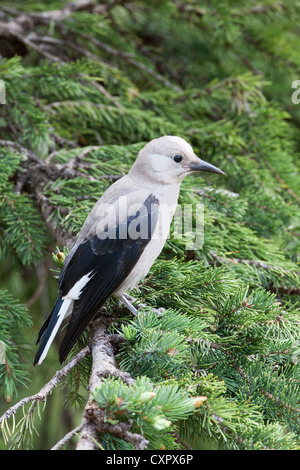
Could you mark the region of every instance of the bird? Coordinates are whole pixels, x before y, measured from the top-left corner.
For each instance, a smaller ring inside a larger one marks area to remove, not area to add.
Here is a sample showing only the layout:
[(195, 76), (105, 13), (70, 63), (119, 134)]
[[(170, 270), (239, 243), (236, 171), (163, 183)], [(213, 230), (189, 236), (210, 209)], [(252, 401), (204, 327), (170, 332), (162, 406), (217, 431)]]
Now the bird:
[(40, 344), (34, 360), (34, 365), (41, 364), (45, 358), (52, 343), (61, 326), (64, 319), (70, 317), (59, 351), (59, 362), (63, 363), (79, 337), (107, 300), (112, 296), (118, 298), (135, 315), (137, 311), (130, 301), (129, 293), (148, 273), (152, 265), (162, 251), (169, 233), (171, 222), (177, 206), (181, 182), (188, 175), (197, 171), (210, 172), (225, 175), (222, 170), (196, 156), (192, 147), (186, 140), (178, 136), (167, 135), (151, 140), (142, 148), (128, 173), (109, 186), (97, 202), (87, 217), (75, 242), (66, 257), (58, 281), (58, 297), (50, 314), (40, 329), (37, 340)]

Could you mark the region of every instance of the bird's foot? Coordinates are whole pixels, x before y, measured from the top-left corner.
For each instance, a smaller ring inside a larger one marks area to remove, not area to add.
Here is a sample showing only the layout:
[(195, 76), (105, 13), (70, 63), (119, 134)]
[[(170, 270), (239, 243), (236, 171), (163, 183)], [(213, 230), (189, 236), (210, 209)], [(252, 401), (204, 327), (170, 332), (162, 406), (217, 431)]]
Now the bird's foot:
[[(135, 316), (137, 316), (139, 310), (140, 310), (145, 307), (148, 307), (147, 304), (141, 303), (138, 304), (138, 309), (135, 308), (131, 303), (137, 301), (137, 299), (130, 295), (126, 293), (123, 293), (120, 297), (121, 302), (125, 304), (131, 313)], [(157, 309), (150, 307), (151, 309), (156, 315), (161, 316), (165, 313), (165, 308), (162, 307)]]

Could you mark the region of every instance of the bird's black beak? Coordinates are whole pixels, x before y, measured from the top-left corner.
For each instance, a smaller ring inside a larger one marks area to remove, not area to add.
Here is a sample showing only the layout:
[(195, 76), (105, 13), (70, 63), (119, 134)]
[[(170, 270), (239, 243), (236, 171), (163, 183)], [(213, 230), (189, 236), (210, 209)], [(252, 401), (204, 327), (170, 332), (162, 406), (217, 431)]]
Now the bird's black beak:
[(216, 173), (224, 175), (226, 174), (224, 172), (213, 165), (199, 159), (198, 158), (199, 164), (198, 162), (192, 163), (189, 164), (188, 167), (191, 171), (203, 171)]

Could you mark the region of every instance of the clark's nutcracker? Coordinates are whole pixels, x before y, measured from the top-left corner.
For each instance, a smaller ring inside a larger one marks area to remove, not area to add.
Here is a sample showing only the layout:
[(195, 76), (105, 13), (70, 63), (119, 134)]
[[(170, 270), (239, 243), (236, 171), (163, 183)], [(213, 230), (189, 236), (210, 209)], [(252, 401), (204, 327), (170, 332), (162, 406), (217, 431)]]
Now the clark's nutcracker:
[(41, 342), (33, 364), (41, 364), (64, 318), (72, 314), (59, 351), (59, 358), (62, 363), (83, 331), (108, 298), (113, 295), (118, 297), (132, 312), (136, 312), (125, 293), (136, 286), (142, 278), (146, 276), (154, 262), (162, 250), (168, 235), (170, 226), (177, 204), (181, 182), (186, 175), (198, 170), (224, 174), (221, 170), (212, 165), (201, 160), (195, 155), (191, 146), (182, 138), (175, 136), (164, 136), (149, 142), (139, 153), (128, 174), (118, 180), (108, 188), (89, 214), (73, 247), (68, 254), (59, 278), (59, 295), (52, 311), (40, 330), (37, 342)]

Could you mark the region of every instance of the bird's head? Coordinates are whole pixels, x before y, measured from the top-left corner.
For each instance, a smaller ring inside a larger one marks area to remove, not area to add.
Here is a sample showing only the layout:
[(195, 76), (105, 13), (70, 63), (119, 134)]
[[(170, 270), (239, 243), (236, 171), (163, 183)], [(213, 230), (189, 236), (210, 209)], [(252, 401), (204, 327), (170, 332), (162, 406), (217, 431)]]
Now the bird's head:
[(177, 136), (164, 136), (153, 140), (146, 144), (144, 148), (140, 151), (138, 156), (130, 171), (133, 176), (149, 180), (154, 183), (176, 184), (180, 184), (184, 177), (189, 174), (196, 171), (203, 171), (224, 174), (220, 169), (202, 160), (196, 156), (191, 146), (183, 139)]

